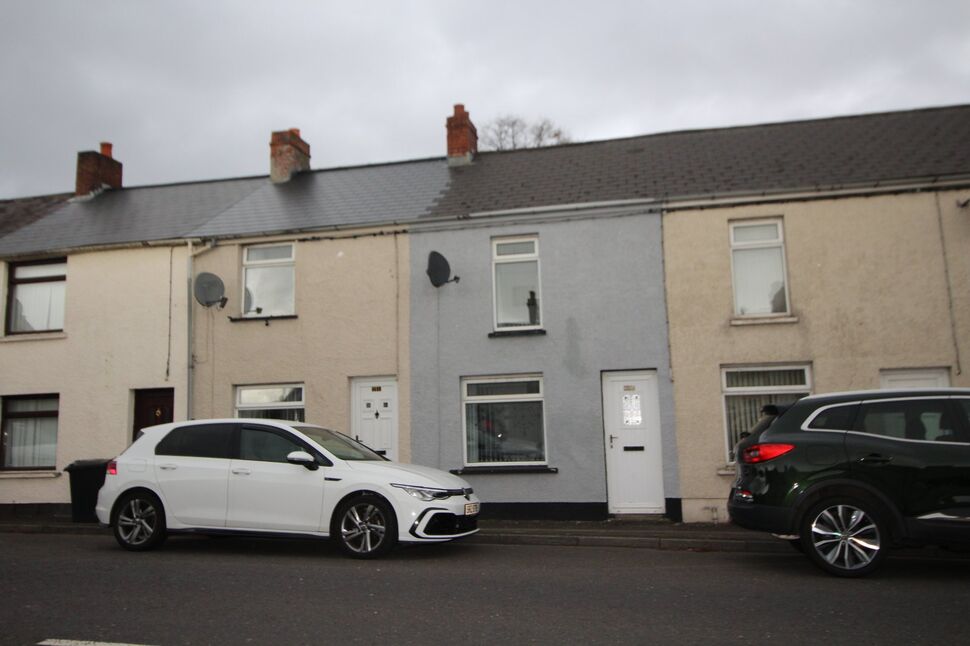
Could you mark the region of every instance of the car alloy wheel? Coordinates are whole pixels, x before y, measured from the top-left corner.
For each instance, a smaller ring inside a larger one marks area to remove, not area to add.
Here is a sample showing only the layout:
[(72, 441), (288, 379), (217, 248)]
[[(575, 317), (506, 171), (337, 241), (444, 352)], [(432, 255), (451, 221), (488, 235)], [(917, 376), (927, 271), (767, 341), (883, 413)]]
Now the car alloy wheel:
[(339, 540), (343, 550), (352, 556), (360, 558), (372, 558), (383, 554), (392, 547), (396, 539), (394, 517), (389, 505), (379, 498), (368, 496), (361, 496), (350, 501), (343, 506), (339, 518)]
[(806, 517), (801, 536), (803, 548), (816, 564), (829, 573), (848, 577), (865, 575), (875, 569), (884, 558), (886, 549), (884, 541), (887, 536), (883, 522), (867, 503), (847, 499), (825, 501), (815, 506)]
[(165, 537), (165, 524), (164, 511), (158, 498), (149, 492), (134, 492), (125, 495), (119, 504), (114, 523), (114, 533), (117, 541), (124, 548), (137, 551), (151, 549), (161, 543)]

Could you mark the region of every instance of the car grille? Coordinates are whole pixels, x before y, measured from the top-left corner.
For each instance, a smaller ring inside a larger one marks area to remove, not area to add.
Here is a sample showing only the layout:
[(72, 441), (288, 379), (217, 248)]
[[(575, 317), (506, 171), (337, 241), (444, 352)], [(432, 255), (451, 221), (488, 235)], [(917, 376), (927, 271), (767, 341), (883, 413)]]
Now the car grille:
[(466, 533), (477, 529), (477, 516), (460, 516), (450, 513), (436, 513), (429, 521), (424, 533), (430, 536), (448, 536)]

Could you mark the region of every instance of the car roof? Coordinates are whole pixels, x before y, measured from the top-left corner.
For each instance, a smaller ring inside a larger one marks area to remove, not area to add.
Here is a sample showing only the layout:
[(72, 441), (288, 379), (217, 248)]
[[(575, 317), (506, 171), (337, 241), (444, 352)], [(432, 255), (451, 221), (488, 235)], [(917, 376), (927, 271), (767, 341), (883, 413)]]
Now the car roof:
[(816, 394), (805, 397), (801, 401), (808, 403), (831, 403), (835, 402), (878, 399), (889, 399), (905, 397), (950, 396), (970, 396), (970, 389), (966, 388), (911, 388), (907, 389), (877, 389), (837, 392)]

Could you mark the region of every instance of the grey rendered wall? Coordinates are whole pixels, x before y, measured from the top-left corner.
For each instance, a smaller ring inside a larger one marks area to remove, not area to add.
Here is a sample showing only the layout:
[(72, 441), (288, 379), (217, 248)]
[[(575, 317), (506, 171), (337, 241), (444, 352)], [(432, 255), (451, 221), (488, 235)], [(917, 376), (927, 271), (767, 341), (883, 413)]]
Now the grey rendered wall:
[[(548, 465), (559, 468), (556, 474), (469, 474), (465, 476), (485, 502), (607, 502), (602, 415), (601, 372), (616, 370), (655, 369), (658, 374), (663, 443), (665, 497), (678, 498), (679, 489), (665, 312), (661, 222), (657, 213), (643, 213), (631, 216), (508, 225), (435, 232), (412, 232), (411, 243), (412, 458), (417, 463), (449, 470), (463, 466), (462, 437), (461, 377), (537, 373), (543, 374)], [(492, 330), (491, 238), (495, 237), (536, 233), (539, 237), (542, 308), (546, 336), (487, 337)], [(433, 250), (443, 254), (461, 280), (435, 289), (425, 275), (428, 253)]]

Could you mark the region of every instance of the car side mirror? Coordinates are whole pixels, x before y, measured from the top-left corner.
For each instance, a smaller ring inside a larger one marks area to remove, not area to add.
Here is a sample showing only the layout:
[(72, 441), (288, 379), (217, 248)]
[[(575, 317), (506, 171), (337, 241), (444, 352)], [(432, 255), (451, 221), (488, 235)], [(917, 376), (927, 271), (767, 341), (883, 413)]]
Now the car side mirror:
[(304, 451), (295, 451), (288, 454), (286, 457), (288, 463), (301, 465), (312, 471), (318, 470), (319, 466), (315, 458), (310, 454)]

